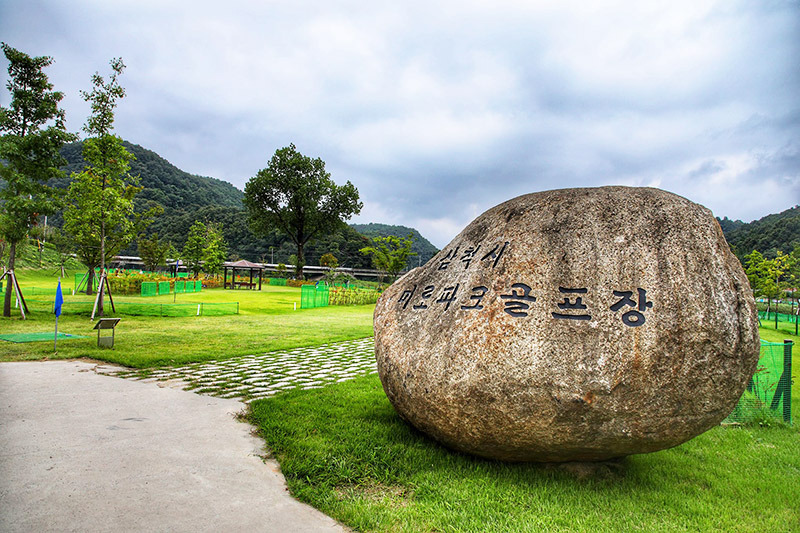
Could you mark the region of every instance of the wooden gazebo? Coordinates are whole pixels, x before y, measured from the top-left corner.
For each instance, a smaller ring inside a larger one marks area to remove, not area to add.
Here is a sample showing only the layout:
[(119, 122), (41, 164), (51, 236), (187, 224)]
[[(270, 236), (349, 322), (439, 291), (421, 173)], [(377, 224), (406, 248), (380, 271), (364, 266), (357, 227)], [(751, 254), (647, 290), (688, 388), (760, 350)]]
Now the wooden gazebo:
[[(223, 287), (227, 289), (237, 289), (246, 288), (252, 290), (256, 290), (256, 284), (253, 277), (258, 277), (257, 289), (261, 290), (263, 266), (259, 264), (253, 263), (246, 260), (241, 260), (233, 263), (224, 263), (223, 268), (224, 272)], [(237, 273), (242, 276), (244, 272), (249, 272), (249, 282), (239, 281), (236, 280)], [(228, 271), (231, 270), (231, 279), (229, 283), (228, 279)]]

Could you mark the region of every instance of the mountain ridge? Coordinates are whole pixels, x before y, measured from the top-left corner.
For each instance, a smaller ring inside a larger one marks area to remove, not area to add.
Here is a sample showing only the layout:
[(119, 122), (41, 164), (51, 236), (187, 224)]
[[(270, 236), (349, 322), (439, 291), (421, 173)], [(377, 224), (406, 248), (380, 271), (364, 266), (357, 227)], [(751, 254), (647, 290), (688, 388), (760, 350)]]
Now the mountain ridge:
[[(156, 218), (148, 229), (146, 234), (158, 233), (161, 238), (172, 243), (180, 249), (185, 243), (189, 228), (196, 219), (206, 223), (217, 223), (223, 225), (223, 235), (228, 243), (231, 256), (256, 261), (270, 257), (279, 262), (288, 262), (288, 257), (295, 252), (288, 238), (276, 231), (266, 237), (257, 237), (250, 232), (242, 202), (244, 193), (230, 183), (216, 178), (196, 175), (183, 171), (155, 152), (139, 145), (123, 140), (123, 145), (136, 157), (131, 162), (130, 175), (139, 176), (142, 190), (136, 197), (137, 211), (143, 211), (157, 204), (164, 208), (164, 213)], [(358, 251), (369, 244), (368, 237), (391, 235), (405, 236), (412, 233), (419, 242), (414, 245), (424, 262), (438, 250), (414, 228), (372, 223), (358, 226), (376, 226), (393, 229), (391, 234), (372, 231), (370, 235), (364, 235), (350, 226), (345, 226), (333, 235), (318, 239), (307, 248), (307, 263), (312, 264), (323, 254), (329, 251), (335, 255), (343, 266), (370, 267), (371, 259)], [(81, 172), (85, 165), (82, 155), (82, 141), (66, 144), (62, 149), (62, 154), (68, 163), (62, 168), (67, 176), (53, 181), (52, 185), (65, 189), (69, 184), (71, 172)], [(136, 255), (136, 243), (132, 243), (123, 255)], [(51, 218), (51, 224), (61, 226), (60, 213)], [(413, 267), (419, 259), (413, 256)]]
[(778, 213), (770, 214), (748, 223), (738, 220), (731, 220), (726, 217), (717, 219), (728, 242), (736, 255), (742, 260), (744, 256), (755, 250), (770, 258), (774, 257), (778, 251), (789, 254), (796, 246), (800, 246), (800, 204)]

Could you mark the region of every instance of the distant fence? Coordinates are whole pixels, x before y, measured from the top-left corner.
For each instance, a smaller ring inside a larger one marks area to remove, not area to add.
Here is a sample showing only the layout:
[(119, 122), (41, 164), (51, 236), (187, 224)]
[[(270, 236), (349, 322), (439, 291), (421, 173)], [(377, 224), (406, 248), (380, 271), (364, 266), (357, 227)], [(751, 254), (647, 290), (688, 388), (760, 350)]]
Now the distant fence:
[(745, 423), (765, 417), (781, 418), (785, 423), (791, 423), (792, 342), (776, 343), (761, 341), (761, 348), (759, 362), (755, 373), (748, 384), (745, 392), (733, 411), (723, 423)]
[(797, 335), (800, 330), (800, 316), (793, 314), (789, 314), (763, 311), (759, 311), (758, 314), (760, 326), (778, 330)]
[[(175, 303), (155, 303), (121, 302), (115, 301), (116, 315), (170, 317), (211, 316), (239, 315), (239, 302), (213, 303), (193, 303), (189, 302)], [(95, 303), (90, 301), (82, 302), (73, 302), (65, 301), (62, 305), (62, 314), (69, 315), (90, 315)], [(53, 313), (53, 301), (33, 300), (27, 299), (31, 312), (37, 312)], [(105, 306), (107, 316), (111, 310), (111, 304), (106, 299)]]

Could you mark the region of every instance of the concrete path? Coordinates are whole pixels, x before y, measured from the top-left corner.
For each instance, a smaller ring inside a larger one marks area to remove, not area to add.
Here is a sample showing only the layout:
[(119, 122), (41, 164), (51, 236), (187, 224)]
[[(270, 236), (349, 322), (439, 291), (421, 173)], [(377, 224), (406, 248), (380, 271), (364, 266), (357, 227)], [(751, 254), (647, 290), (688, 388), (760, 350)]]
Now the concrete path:
[[(330, 518), (290, 497), (275, 461), (262, 461), (263, 442), (251, 435), (252, 427), (233, 418), (245, 406), (239, 401), (189, 393), (160, 383), (120, 379), (99, 374), (94, 364), (75, 361), (0, 363), (0, 532), (80, 531), (85, 532), (155, 531), (300, 532), (345, 530)], [(113, 368), (103, 367), (100, 372), (110, 372)]]

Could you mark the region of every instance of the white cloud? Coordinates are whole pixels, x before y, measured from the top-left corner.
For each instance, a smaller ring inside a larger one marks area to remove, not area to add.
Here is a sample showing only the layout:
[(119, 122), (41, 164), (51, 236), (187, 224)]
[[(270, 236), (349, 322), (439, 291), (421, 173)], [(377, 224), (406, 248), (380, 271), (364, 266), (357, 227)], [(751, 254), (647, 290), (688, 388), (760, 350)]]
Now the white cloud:
[(800, 8), (793, 2), (750, 3), (722, 0), (678, 0), (668, 3), (550, 1), (326, 2), (259, 3), (234, 0), (227, 3), (81, 0), (68, 5), (50, 0), (7, 0), (0, 4), (0, 33), (8, 43), (32, 54), (55, 56), (50, 78), (64, 93), (70, 129), (78, 130), (89, 110), (78, 96), (94, 71), (107, 72), (108, 59), (121, 55), (129, 66), (122, 80), (129, 92), (117, 113), (117, 133), (159, 153), (186, 171), (226, 179), (241, 187), (281, 147), (293, 142), (307, 155), (324, 157), (336, 181), (353, 180), (366, 204), (360, 221), (414, 225), (441, 247), (479, 212), (516, 195), (551, 188), (622, 183), (660, 186), (706, 205), (719, 215), (750, 220), (800, 203), (797, 164), (800, 151), (800, 71), (795, 67), (800, 49)]

